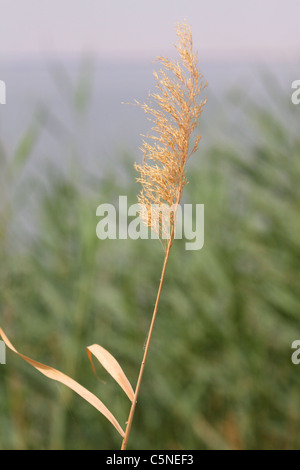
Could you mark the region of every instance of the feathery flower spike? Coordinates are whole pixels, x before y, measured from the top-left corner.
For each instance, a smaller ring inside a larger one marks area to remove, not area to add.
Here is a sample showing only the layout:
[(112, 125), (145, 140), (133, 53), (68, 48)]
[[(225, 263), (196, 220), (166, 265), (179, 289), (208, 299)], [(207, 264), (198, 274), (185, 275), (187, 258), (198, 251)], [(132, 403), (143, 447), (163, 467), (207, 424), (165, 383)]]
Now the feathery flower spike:
[[(188, 159), (197, 149), (201, 136), (192, 136), (206, 101), (199, 100), (200, 91), (208, 85), (202, 81), (203, 77), (200, 72), (197, 63), (197, 54), (193, 52), (193, 44), (191, 31), (187, 23), (176, 24), (176, 33), (179, 41), (175, 46), (181, 59), (181, 63), (162, 57), (156, 58), (164, 66), (158, 72), (154, 72), (157, 92), (149, 94), (149, 103), (138, 103), (149, 116), (153, 124), (151, 135), (146, 136), (150, 141), (144, 139), (142, 144), (143, 158), (143, 164), (135, 164), (135, 169), (141, 174), (137, 180), (142, 186), (138, 199), (140, 206), (140, 215), (145, 224), (152, 229), (161, 240), (166, 250), (170, 238), (174, 232), (177, 207), (180, 201), (183, 188), (187, 182), (185, 174), (185, 166)], [(168, 224), (164, 222), (172, 206), (175, 209)]]

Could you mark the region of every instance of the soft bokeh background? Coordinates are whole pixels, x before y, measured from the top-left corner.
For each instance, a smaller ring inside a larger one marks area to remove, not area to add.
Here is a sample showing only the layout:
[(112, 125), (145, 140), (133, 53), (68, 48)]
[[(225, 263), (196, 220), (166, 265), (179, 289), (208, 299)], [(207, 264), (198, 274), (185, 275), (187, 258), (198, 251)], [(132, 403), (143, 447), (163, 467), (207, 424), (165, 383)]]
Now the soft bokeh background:
[[(0, 105), (0, 323), (18, 349), (26, 355), (64, 371), (98, 395), (125, 427), (129, 406), (128, 399), (99, 364), (95, 378), (84, 350), (91, 343), (101, 344), (119, 360), (133, 385), (136, 381), (160, 275), (163, 253), (158, 241), (98, 240), (96, 236), (96, 207), (103, 202), (117, 204), (119, 195), (128, 195), (129, 203), (135, 203), (138, 190), (132, 163), (141, 159), (139, 134), (150, 127), (141, 110), (121, 103), (144, 100), (153, 84), (153, 59), (158, 55), (174, 56), (174, 22), (186, 19), (191, 24), (201, 69), (210, 86), (204, 91), (208, 101), (200, 123), (201, 144), (188, 169), (189, 185), (185, 188), (184, 202), (205, 204), (205, 246), (198, 252), (184, 251), (184, 240), (174, 243), (129, 444), (130, 449), (300, 449), (300, 367), (291, 363), (291, 343), (300, 337), (299, 301), (300, 221), (300, 152), (299, 119), (300, 107), (291, 103), (291, 83), (300, 76), (299, 2), (272, 0), (153, 1), (33, 0), (1, 0), (0, 79), (7, 83), (7, 105)], [(7, 350), (7, 364), (0, 367), (0, 449), (119, 449), (121, 441), (113, 426), (73, 392), (45, 378)]]

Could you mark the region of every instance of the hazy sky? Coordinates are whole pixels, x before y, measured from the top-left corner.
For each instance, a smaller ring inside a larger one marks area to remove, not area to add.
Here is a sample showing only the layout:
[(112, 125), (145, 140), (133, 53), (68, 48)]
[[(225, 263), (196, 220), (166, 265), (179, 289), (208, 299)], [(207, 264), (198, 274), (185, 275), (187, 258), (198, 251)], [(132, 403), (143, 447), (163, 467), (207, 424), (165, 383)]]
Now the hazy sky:
[(152, 58), (158, 54), (167, 54), (174, 40), (174, 23), (186, 18), (191, 25), (195, 44), (202, 57), (206, 58), (227, 60), (238, 59), (293, 59), (300, 56), (300, 0), (294, 0), (0, 0), (0, 59), (15, 58), (33, 56), (64, 55), (81, 56), (83, 52), (90, 52), (101, 57), (116, 59)]

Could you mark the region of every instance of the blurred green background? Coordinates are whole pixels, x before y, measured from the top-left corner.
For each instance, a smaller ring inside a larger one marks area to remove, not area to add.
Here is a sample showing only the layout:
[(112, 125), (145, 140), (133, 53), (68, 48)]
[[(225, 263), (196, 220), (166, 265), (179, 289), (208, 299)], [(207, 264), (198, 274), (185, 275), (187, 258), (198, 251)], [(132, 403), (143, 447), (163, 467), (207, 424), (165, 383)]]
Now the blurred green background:
[[(172, 249), (154, 332), (128, 447), (132, 449), (300, 449), (300, 367), (291, 363), (291, 343), (300, 337), (299, 299), (300, 223), (300, 164), (299, 109), (291, 104), (289, 93), (267, 77), (266, 82), (270, 100), (254, 101), (236, 88), (222, 103), (222, 113), (217, 105), (218, 116), (204, 110), (200, 128), (204, 140), (187, 168), (189, 183), (185, 188), (184, 203), (205, 203), (205, 245), (201, 251), (185, 251), (185, 240), (176, 240)], [(98, 240), (96, 236), (96, 207), (103, 202), (118, 204), (119, 195), (127, 195), (130, 204), (135, 202), (139, 188), (133, 166), (136, 156), (123, 149), (109, 162), (99, 161), (100, 176), (89, 170), (81, 145), (51, 121), (49, 109), (39, 109), (12, 149), (0, 146), (1, 183), (0, 228), (0, 323), (18, 351), (67, 373), (102, 399), (124, 428), (129, 410), (129, 400), (101, 366), (97, 365), (97, 378), (93, 373), (84, 348), (96, 342), (109, 350), (119, 361), (131, 382), (135, 385), (160, 277), (163, 255), (160, 243), (154, 240)], [(121, 438), (108, 421), (73, 392), (47, 379), (7, 350), (7, 365), (0, 365), (0, 449), (120, 449)], [(89, 74), (80, 75), (65, 100), (73, 123), (72, 137), (80, 134), (93, 94)], [(50, 130), (53, 135), (57, 133), (64, 170), (48, 161), (37, 173), (28, 170), (42, 133)], [(220, 138), (219, 129), (225, 126), (231, 139)]]

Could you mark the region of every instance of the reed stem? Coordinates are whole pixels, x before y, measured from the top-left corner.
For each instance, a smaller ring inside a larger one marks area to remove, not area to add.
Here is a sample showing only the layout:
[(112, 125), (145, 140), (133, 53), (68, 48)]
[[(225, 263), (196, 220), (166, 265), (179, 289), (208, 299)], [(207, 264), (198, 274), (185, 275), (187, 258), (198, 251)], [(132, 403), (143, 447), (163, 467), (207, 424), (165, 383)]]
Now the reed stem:
[(145, 365), (146, 360), (148, 353), (150, 343), (155, 321), (164, 280), (166, 269), (173, 240), (174, 234), (174, 226), (173, 224), (172, 231), (165, 255), (161, 276), (155, 304), (151, 322), (148, 334), (143, 357), (141, 364), (138, 378), (133, 401), (131, 407), (127, 424), (124, 438), (122, 443), (121, 450), (126, 450), (128, 440), (130, 432), (133, 419), (139, 391), (141, 383)]

